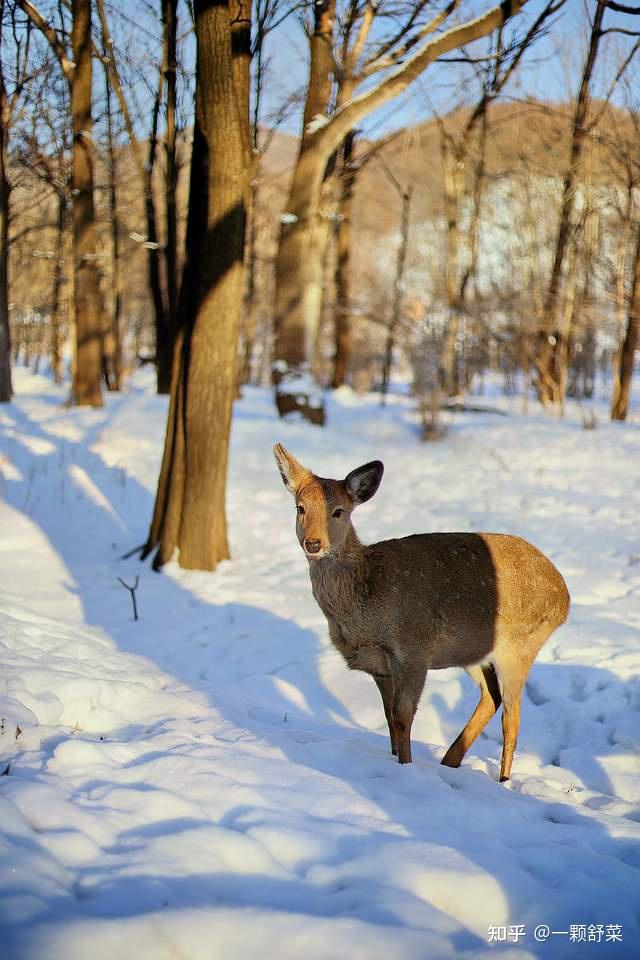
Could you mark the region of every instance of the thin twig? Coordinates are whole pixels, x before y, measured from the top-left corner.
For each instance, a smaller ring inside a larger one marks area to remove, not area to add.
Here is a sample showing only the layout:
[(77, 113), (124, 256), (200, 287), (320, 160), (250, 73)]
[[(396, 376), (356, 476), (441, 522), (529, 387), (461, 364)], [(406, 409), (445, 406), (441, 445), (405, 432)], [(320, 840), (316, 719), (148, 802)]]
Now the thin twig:
[(139, 584), (139, 578), (137, 575), (133, 586), (128, 585), (123, 579), (119, 577), (117, 578), (121, 585), (130, 592), (132, 600), (134, 617), (134, 621), (138, 621), (138, 616), (136, 598), (135, 594)]
[(131, 549), (119, 558), (121, 560), (125, 560), (143, 551), (146, 545), (146, 540), (145, 542)]

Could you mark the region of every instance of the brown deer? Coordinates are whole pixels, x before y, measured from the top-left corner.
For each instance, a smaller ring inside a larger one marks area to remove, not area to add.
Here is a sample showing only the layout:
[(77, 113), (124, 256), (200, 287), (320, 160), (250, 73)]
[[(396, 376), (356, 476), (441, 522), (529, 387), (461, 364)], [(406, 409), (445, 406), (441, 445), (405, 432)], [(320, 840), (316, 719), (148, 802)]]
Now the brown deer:
[(521, 692), (532, 663), (550, 634), (567, 619), (570, 598), (562, 575), (538, 549), (519, 537), (489, 533), (424, 533), (363, 546), (350, 522), (353, 508), (373, 497), (383, 476), (383, 464), (377, 460), (353, 470), (342, 480), (320, 478), (301, 465), (281, 444), (275, 444), (274, 453), (284, 484), (296, 499), (297, 535), (308, 561), (313, 594), (327, 620), (331, 640), (351, 668), (371, 674), (379, 688), (390, 733), (391, 748), (401, 764), (411, 762), (410, 729), (428, 670), (462, 666), (480, 687), (480, 701), (464, 729), (445, 753), (442, 763), (455, 768), (502, 703), (503, 746), (500, 781), (509, 779), (519, 727)]

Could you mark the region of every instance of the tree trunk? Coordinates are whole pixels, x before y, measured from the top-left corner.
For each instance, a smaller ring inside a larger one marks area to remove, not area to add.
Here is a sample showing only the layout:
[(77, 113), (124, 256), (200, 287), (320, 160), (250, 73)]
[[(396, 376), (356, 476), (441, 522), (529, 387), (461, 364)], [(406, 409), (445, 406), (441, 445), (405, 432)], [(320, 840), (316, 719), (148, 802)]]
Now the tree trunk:
[(576, 187), (584, 144), (588, 135), (587, 118), (590, 100), (590, 85), (602, 34), (602, 24), (606, 6), (605, 0), (597, 0), (596, 10), (591, 32), (589, 48), (582, 76), (574, 115), (570, 158), (563, 184), (560, 215), (553, 262), (544, 308), (542, 328), (540, 332), (536, 363), (538, 378), (538, 395), (541, 402), (548, 405), (558, 393), (559, 375), (557, 367), (556, 349), (558, 342), (557, 332), (562, 324), (559, 317), (560, 303), (560, 289), (566, 252), (570, 240), (575, 202)]
[[(8, 160), (9, 106), (1, 64), (0, 65), (0, 402), (11, 401), (12, 393), (11, 362), (11, 344), (9, 320), (9, 251), (8, 236), (10, 189), (7, 166)], [(2, 31), (0, 22), (0, 38)]]
[(225, 498), (228, 445), (232, 403), (235, 391), (237, 345), (243, 281), (243, 257), (247, 176), (250, 167), (248, 151), (248, 115), (233, 76), (231, 26), (232, 13), (228, 0), (212, 6), (207, 0), (195, 0), (197, 51), (196, 84), (196, 113), (187, 234), (187, 255), (180, 297), (180, 327), (174, 355), (170, 407), (164, 453), (153, 521), (143, 556), (159, 544), (154, 565), (161, 566), (178, 546), (180, 566), (211, 570), (229, 555), (226, 527)]
[[(321, 403), (315, 403), (305, 386), (314, 349), (322, 302), (324, 250), (320, 241), (323, 231), (320, 198), (323, 179), (329, 157), (312, 150), (304, 150), (300, 155), (294, 173), (282, 226), (276, 264), (274, 379), (276, 386), (276, 401), (281, 415), (298, 410), (311, 421), (320, 424), (324, 423), (324, 411)], [(301, 381), (301, 374), (307, 377)]]
[(101, 381), (103, 336), (104, 326), (98, 281), (94, 194), (92, 123), (92, 73), (91, 0), (72, 0), (73, 15), (72, 44), (75, 67), (71, 82), (71, 102), (73, 133), (72, 178), (72, 213), (74, 248), (76, 316), (76, 365), (73, 386), (74, 402), (79, 405), (102, 406)]
[(55, 383), (61, 384), (63, 379), (62, 360), (63, 331), (62, 316), (62, 294), (66, 266), (65, 243), (65, 238), (67, 222), (67, 209), (68, 205), (67, 196), (61, 192), (58, 196), (58, 210), (55, 255), (54, 280), (51, 315), (51, 330), (50, 351), (51, 367)]
[(457, 346), (462, 306), (460, 291), (460, 237), (459, 222), (461, 202), (464, 189), (464, 159), (448, 140), (445, 131), (441, 128), (441, 153), (443, 169), (443, 180), (447, 229), (446, 236), (446, 278), (447, 318), (441, 351), (439, 376), (441, 389), (449, 396), (455, 396), (459, 390), (459, 373), (457, 355)]
[(171, 380), (174, 332), (171, 326), (171, 320), (162, 280), (160, 263), (161, 253), (158, 237), (156, 207), (153, 186), (153, 174), (157, 156), (158, 134), (158, 125), (164, 85), (164, 69), (160, 69), (158, 75), (158, 84), (152, 112), (152, 126), (144, 175), (145, 210), (147, 226), (148, 260), (147, 264), (149, 285), (153, 304), (156, 336), (156, 357), (157, 391), (161, 395), (169, 392)]
[(177, 302), (177, 204), (176, 200), (177, 182), (176, 127), (177, 84), (177, 0), (162, 0), (162, 9), (165, 50), (164, 62), (166, 83), (166, 140), (165, 191), (166, 236), (165, 251), (167, 294), (167, 306), (169, 314), (169, 322), (172, 334), (175, 329)]
[(256, 222), (258, 199), (258, 183), (254, 176), (251, 180), (248, 200), (247, 221), (247, 233), (245, 249), (245, 271), (246, 281), (243, 305), (243, 316), (242, 333), (243, 337), (241, 366), (238, 378), (238, 389), (243, 385), (249, 383), (251, 379), (251, 367), (257, 320), (256, 288), (257, 268), (257, 226)]
[(334, 67), (333, 41), (336, 6), (336, 0), (314, 0), (314, 31), (310, 38), (310, 71), (303, 115), (302, 146), (305, 146), (308, 136), (308, 124), (315, 119), (326, 115), (332, 92), (332, 79)]
[[(330, 105), (334, 65), (333, 40), (336, 0), (318, 0), (314, 8), (314, 32), (310, 39), (310, 72), (304, 111), (300, 149), (283, 221), (276, 265), (276, 280), (274, 374), (276, 386), (276, 401), (281, 415), (298, 410), (311, 422), (324, 423), (324, 409), (304, 387), (299, 375), (308, 374), (315, 347), (321, 312), (325, 252), (329, 233), (319, 207), (321, 185), (332, 153), (317, 157), (313, 144), (313, 125), (326, 115)], [(308, 170), (319, 198), (314, 210), (309, 210), (306, 198), (308, 185), (303, 182)]]
[(120, 390), (122, 378), (121, 324), (120, 319), (122, 299), (122, 280), (120, 260), (118, 207), (117, 198), (117, 162), (113, 132), (113, 119), (111, 103), (111, 88), (108, 72), (105, 70), (105, 91), (107, 122), (108, 170), (108, 196), (112, 254), (112, 281), (113, 289), (111, 311), (111, 320), (105, 334), (105, 339), (109, 346), (105, 353), (108, 357), (106, 382), (109, 390)]
[(391, 373), (393, 354), (397, 329), (400, 323), (402, 304), (404, 293), (404, 276), (408, 243), (409, 221), (412, 190), (409, 188), (401, 194), (402, 204), (400, 243), (397, 256), (392, 313), (387, 336), (382, 376), (381, 393), (381, 405), (385, 404)]
[(635, 354), (638, 344), (640, 320), (640, 224), (638, 224), (632, 289), (627, 322), (626, 334), (619, 353), (618, 375), (615, 382), (611, 413), (612, 420), (625, 420), (628, 414), (631, 386), (633, 374)]
[(355, 136), (353, 131), (347, 135), (343, 144), (336, 244), (337, 248), (336, 255), (335, 281), (336, 295), (334, 343), (335, 347), (332, 386), (337, 389), (345, 383), (350, 355), (351, 339), (351, 311), (350, 286), (353, 202), (353, 195), (357, 175), (353, 160), (353, 151)]

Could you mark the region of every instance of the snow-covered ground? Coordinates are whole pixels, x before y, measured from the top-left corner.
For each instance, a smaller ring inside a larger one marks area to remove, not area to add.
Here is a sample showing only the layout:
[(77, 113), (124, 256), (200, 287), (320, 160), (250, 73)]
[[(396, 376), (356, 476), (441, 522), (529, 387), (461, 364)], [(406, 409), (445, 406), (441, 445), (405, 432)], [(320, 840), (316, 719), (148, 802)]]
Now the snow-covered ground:
[[(101, 411), (65, 409), (62, 389), (18, 369), (16, 402), (0, 407), (0, 873), (0, 954), (4, 960), (213, 960), (223, 958), (438, 960), (449, 957), (633, 957), (640, 951), (640, 651), (640, 423), (583, 429), (577, 412), (564, 422), (496, 400), (511, 415), (459, 414), (444, 442), (420, 445), (409, 401), (395, 395), (385, 411), (345, 390), (330, 400), (327, 429), (277, 422), (267, 391), (247, 390), (234, 418), (228, 503), (233, 557), (213, 574), (186, 573), (173, 564), (160, 575), (121, 554), (146, 538), (161, 450), (166, 405), (143, 374)], [(401, 767), (391, 758), (379, 695), (369, 677), (348, 671), (328, 641), (325, 623), (311, 596), (305, 560), (295, 539), (293, 508), (271, 457), (276, 438), (319, 474), (337, 476), (374, 457), (386, 461), (385, 479), (375, 499), (357, 511), (354, 521), (364, 541), (426, 530), (481, 529), (521, 533), (548, 553), (567, 579), (573, 600), (570, 618), (545, 647), (533, 669), (523, 699), (521, 734), (510, 784), (496, 783), (501, 744), (500, 717), (495, 718), (457, 771), (437, 763), (476, 705), (475, 686), (458, 670), (430, 674), (413, 730), (414, 764)], [(133, 622), (130, 598), (117, 577), (131, 584), (138, 575), (139, 621)]]

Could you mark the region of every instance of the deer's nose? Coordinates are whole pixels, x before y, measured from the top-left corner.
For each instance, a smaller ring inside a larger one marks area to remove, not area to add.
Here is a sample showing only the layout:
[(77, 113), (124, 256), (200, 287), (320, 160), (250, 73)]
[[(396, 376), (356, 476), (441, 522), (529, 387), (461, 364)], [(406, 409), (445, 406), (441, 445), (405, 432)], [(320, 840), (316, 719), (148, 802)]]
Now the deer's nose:
[(310, 553), (315, 553), (319, 552), (321, 545), (321, 541), (317, 539), (305, 539), (304, 544), (305, 550)]

